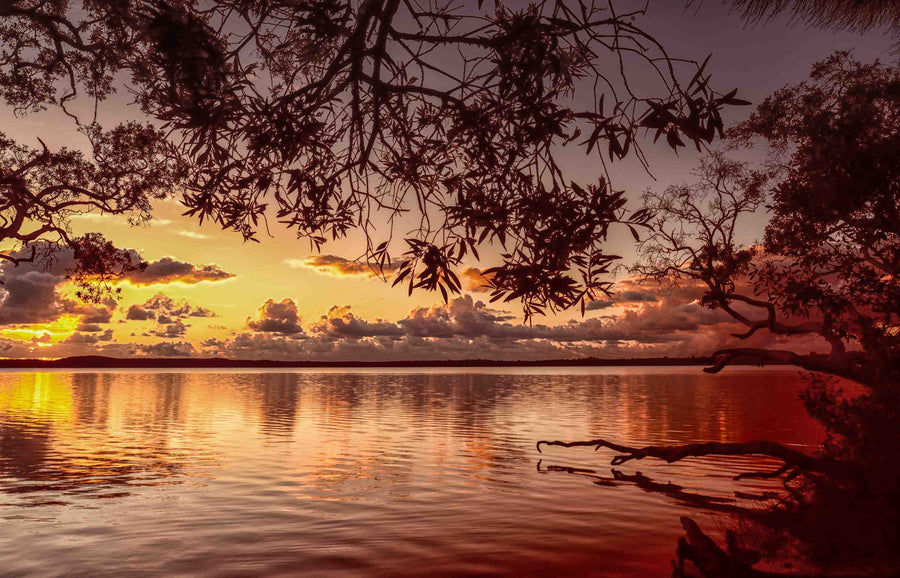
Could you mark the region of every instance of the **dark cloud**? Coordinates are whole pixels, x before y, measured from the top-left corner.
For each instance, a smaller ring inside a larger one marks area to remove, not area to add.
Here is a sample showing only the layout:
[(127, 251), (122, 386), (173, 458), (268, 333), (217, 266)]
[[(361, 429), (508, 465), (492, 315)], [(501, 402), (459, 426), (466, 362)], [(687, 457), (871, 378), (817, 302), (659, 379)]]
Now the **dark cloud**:
[(126, 316), (127, 320), (135, 320), (140, 321), (155, 319), (155, 313), (146, 309), (139, 305), (133, 305), (128, 308)]
[(132, 273), (122, 278), (136, 285), (142, 285), (163, 284), (177, 282), (188, 284), (196, 284), (202, 282), (215, 282), (235, 278), (234, 274), (225, 271), (215, 264), (205, 265), (196, 265), (178, 260), (172, 257), (164, 257), (156, 261), (147, 262), (146, 270)]
[(159, 342), (154, 344), (142, 345), (137, 346), (136, 352), (142, 355), (150, 357), (188, 357), (196, 353), (194, 346), (188, 342), (183, 341), (179, 342)]
[(148, 320), (156, 318), (159, 324), (169, 324), (177, 320), (183, 320), (189, 317), (196, 317), (200, 318), (217, 316), (214, 312), (204, 307), (192, 305), (186, 300), (177, 301), (162, 293), (157, 293), (142, 304), (130, 306), (125, 317), (131, 320)]
[(350, 276), (370, 278), (379, 277), (383, 274), (386, 278), (393, 276), (399, 269), (399, 263), (392, 263), (385, 266), (382, 272), (366, 263), (347, 259), (333, 255), (314, 255), (301, 259), (286, 259), (285, 263), (291, 267), (311, 269), (320, 273), (340, 277)]
[(611, 300), (594, 300), (586, 303), (585, 308), (586, 311), (590, 311), (601, 310), (609, 308), (614, 306), (615, 302)]
[(655, 302), (659, 300), (657, 295), (649, 291), (627, 290), (620, 293), (616, 293), (615, 296), (616, 301), (620, 303), (634, 303)]
[(248, 319), (247, 326), (251, 329), (258, 332), (296, 335), (303, 332), (300, 322), (297, 307), (293, 300), (287, 298), (279, 302), (269, 299), (259, 310), (259, 319), (255, 321)]
[(3, 299), (0, 303), (0, 324), (33, 324), (53, 321), (63, 314), (64, 308), (56, 287), (62, 282), (62, 278), (51, 273), (24, 269), (24, 264), (21, 269), (9, 267), (5, 267), (3, 273)]
[(108, 329), (100, 333), (93, 332), (89, 333), (76, 332), (61, 342), (61, 345), (94, 345), (103, 342), (107, 342), (113, 339), (112, 329)]
[[(0, 325), (21, 325), (46, 323), (58, 320), (63, 314), (80, 316), (78, 331), (100, 332), (98, 325), (110, 323), (118, 304), (115, 299), (108, 298), (96, 304), (82, 302), (65, 297), (59, 291), (61, 286), (67, 282), (67, 274), (75, 265), (73, 250), (41, 242), (32, 244), (38, 257), (34, 262), (22, 262), (18, 267), (7, 261), (0, 264), (0, 277), (3, 281), (0, 291)], [(187, 283), (227, 279), (234, 276), (213, 265), (197, 266), (167, 257), (150, 263), (146, 271), (140, 274), (140, 278), (128, 277), (135, 284), (176, 280)], [(159, 299), (153, 298), (142, 306), (134, 305), (127, 310), (126, 318), (130, 320), (146, 320), (155, 318), (160, 311), (165, 310), (172, 318), (197, 317), (214, 317), (214, 313), (205, 307), (193, 306), (183, 302), (176, 303), (162, 295)], [(12, 252), (11, 256), (20, 258), (30, 256), (31, 249)], [(132, 257), (139, 258), (137, 253), (131, 249)]]
[(650, 281), (644, 282), (631, 278), (627, 278), (618, 282), (613, 288), (609, 297), (588, 302), (585, 308), (588, 311), (594, 311), (601, 310), (616, 306), (629, 306), (646, 303), (653, 303), (659, 301), (659, 287), (654, 284), (656, 291), (648, 289), (646, 286), (650, 284)]
[(176, 338), (184, 336), (187, 330), (188, 325), (185, 325), (181, 320), (176, 320), (169, 322), (160, 321), (161, 317), (156, 320), (160, 323), (155, 329), (148, 331), (149, 335), (165, 338)]

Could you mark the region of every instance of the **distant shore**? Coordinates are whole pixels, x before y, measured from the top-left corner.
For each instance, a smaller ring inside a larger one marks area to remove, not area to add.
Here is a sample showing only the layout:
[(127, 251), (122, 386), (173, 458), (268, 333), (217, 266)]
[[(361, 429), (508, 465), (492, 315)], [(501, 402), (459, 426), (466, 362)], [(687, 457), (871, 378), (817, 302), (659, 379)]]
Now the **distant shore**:
[(505, 361), (478, 359), (468, 360), (386, 361), (297, 361), (249, 360), (218, 358), (117, 358), (98, 356), (80, 356), (49, 360), (27, 359), (10, 359), (0, 360), (0, 369), (77, 369), (82, 368), (99, 369), (158, 368), (314, 368), (419, 368), (442, 367), (606, 367), (629, 366), (699, 366), (711, 364), (711, 357), (691, 357), (679, 358), (665, 357), (614, 359), (585, 358), (581, 359), (512, 361)]

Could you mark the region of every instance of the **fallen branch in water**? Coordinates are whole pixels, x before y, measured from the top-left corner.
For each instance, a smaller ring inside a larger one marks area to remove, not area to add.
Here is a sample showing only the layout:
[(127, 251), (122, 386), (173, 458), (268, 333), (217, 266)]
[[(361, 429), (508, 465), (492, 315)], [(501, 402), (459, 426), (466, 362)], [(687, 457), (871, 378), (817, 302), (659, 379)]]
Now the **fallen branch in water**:
[(594, 484), (602, 486), (613, 487), (624, 484), (633, 485), (646, 492), (665, 495), (678, 501), (685, 505), (724, 513), (739, 514), (749, 517), (757, 518), (759, 512), (753, 509), (738, 505), (733, 498), (713, 496), (687, 491), (681, 486), (670, 482), (662, 483), (656, 481), (640, 472), (628, 474), (615, 469), (611, 469), (612, 477), (604, 476), (591, 469), (556, 465), (546, 465), (542, 467), (542, 459), (537, 462), (537, 470), (542, 473), (559, 472), (588, 477), (594, 480)]
[(622, 445), (602, 439), (568, 442), (542, 440), (537, 442), (537, 450), (541, 454), (541, 446), (580, 447), (608, 448), (620, 454), (613, 457), (610, 465), (617, 466), (632, 460), (639, 460), (650, 457), (673, 463), (689, 457), (700, 457), (714, 455), (738, 456), (743, 455), (761, 455), (775, 458), (783, 461), (783, 466), (773, 472), (753, 472), (740, 474), (733, 479), (739, 480), (750, 477), (771, 478), (784, 475), (792, 479), (803, 472), (824, 474), (839, 479), (858, 478), (858, 473), (844, 462), (816, 457), (787, 447), (775, 442), (763, 440), (730, 443), (714, 442), (676, 446), (647, 446), (639, 448)]

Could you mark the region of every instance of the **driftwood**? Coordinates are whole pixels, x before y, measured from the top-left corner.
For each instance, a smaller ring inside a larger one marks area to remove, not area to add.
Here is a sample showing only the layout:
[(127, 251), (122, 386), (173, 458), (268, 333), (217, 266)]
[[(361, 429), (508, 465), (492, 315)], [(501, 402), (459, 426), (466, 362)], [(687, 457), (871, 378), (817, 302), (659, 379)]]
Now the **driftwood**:
[[(673, 578), (701, 577), (706, 578), (804, 578), (804, 574), (789, 574), (760, 571), (751, 567), (762, 559), (760, 553), (739, 547), (735, 534), (731, 531), (726, 532), (726, 549), (722, 548), (710, 537), (704, 533), (693, 519), (685, 516), (680, 519), (686, 535), (678, 539), (677, 561), (673, 561)], [(707, 510), (758, 518), (760, 511), (738, 506), (730, 499), (687, 492), (678, 484), (657, 482), (639, 472), (629, 475), (613, 468), (611, 477), (599, 475), (594, 469), (552, 465), (545, 465), (539, 460), (537, 470), (542, 473), (559, 472), (592, 478), (595, 484), (606, 486), (616, 486), (622, 484), (632, 484), (647, 492), (662, 494), (678, 500), (686, 505)], [(767, 500), (780, 498), (777, 493), (745, 494), (735, 491), (735, 497), (757, 500)]]
[[(609, 487), (613, 487), (626, 484), (635, 486), (646, 492), (661, 494), (676, 500), (687, 506), (729, 514), (738, 514), (749, 517), (758, 517), (759, 511), (736, 504), (734, 499), (725, 497), (713, 496), (687, 491), (681, 486), (670, 482), (662, 483), (654, 480), (638, 471), (633, 474), (627, 474), (615, 469), (611, 470), (612, 476), (604, 476), (592, 469), (553, 465), (544, 465), (540, 459), (537, 465), (537, 470), (542, 473), (560, 472), (592, 478), (594, 484)], [(735, 497), (743, 499), (747, 496), (740, 496), (735, 491)], [(759, 496), (754, 495), (751, 499), (758, 500)]]
[(858, 473), (844, 462), (813, 456), (787, 447), (778, 443), (764, 440), (730, 443), (714, 442), (676, 446), (647, 446), (639, 448), (622, 445), (602, 439), (569, 442), (541, 440), (537, 442), (537, 449), (540, 454), (542, 446), (581, 447), (607, 448), (619, 453), (611, 461), (611, 465), (616, 466), (621, 465), (631, 460), (639, 460), (650, 457), (673, 463), (689, 457), (699, 457), (713, 455), (759, 455), (771, 457), (781, 460), (783, 464), (780, 468), (769, 472), (749, 472), (740, 474), (733, 479), (785, 477), (791, 479), (802, 473), (817, 473), (840, 479), (858, 479)]
[[(674, 446), (659, 446), (631, 447), (601, 439), (583, 441), (540, 441), (536, 444), (539, 453), (544, 446), (608, 448), (618, 453), (610, 462), (614, 466), (650, 457), (673, 463), (686, 458), (714, 455), (758, 455), (772, 457), (783, 461), (783, 466), (771, 471), (742, 473), (733, 478), (737, 480), (748, 478), (782, 478), (786, 489), (791, 491), (788, 482), (799, 476), (821, 475), (841, 479), (861, 480), (860, 474), (846, 463), (810, 455), (770, 441), (754, 441), (739, 443), (725, 443), (715, 442)], [(751, 567), (761, 559), (760, 553), (739, 548), (734, 532), (726, 532), (726, 548), (724, 549), (702, 531), (697, 523), (687, 516), (680, 519), (686, 535), (678, 539), (677, 560), (673, 562), (673, 578), (777, 578), (792, 577), (801, 578), (806, 575), (795, 573), (777, 573), (757, 570)], [(602, 476), (590, 469), (558, 466), (543, 466), (538, 461), (539, 471), (559, 471), (594, 478), (596, 484), (612, 486), (622, 483), (630, 483), (646, 491), (663, 494), (694, 507), (752, 517), (764, 523), (769, 522), (761, 510), (738, 506), (733, 500), (689, 492), (677, 484), (657, 482), (639, 472), (629, 475), (613, 468), (611, 478)], [(777, 493), (750, 494), (735, 492), (735, 498), (763, 501), (785, 499)]]

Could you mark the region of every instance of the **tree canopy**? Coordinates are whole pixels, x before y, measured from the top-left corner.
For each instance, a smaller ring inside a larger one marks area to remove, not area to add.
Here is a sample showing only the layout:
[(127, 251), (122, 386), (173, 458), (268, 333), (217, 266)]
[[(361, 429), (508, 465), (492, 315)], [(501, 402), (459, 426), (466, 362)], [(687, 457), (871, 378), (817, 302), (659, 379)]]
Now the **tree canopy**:
[[(377, 267), (391, 262), (393, 225), (397, 216), (411, 211), (419, 224), (404, 232), (402, 282), (446, 293), (460, 289), (452, 268), (484, 242), (499, 242), (506, 249), (491, 278), (496, 298), (521, 298), (527, 314), (576, 304), (608, 288), (603, 276), (615, 258), (602, 249), (611, 224), (641, 225), (648, 215), (625, 213), (623, 193), (613, 189), (605, 176), (581, 185), (566, 179), (556, 158), (563, 147), (578, 147), (608, 163), (632, 155), (643, 162), (642, 131), (674, 148), (708, 143), (722, 133), (721, 109), (741, 102), (735, 93), (713, 90), (703, 64), (677, 59), (636, 23), (645, 10), (617, 12), (614, 5), (583, 0), (545, 0), (533, 3), (396, 0), (266, 0), (130, 0), (54, 1), (10, 0), (0, 6), (0, 96), (21, 114), (60, 107), (91, 140), (94, 158), (6, 141), (0, 182), (13, 210), (22, 205), (28, 218), (61, 236), (65, 214), (36, 200), (47, 189), (66, 191), (66, 210), (98, 209), (143, 218), (153, 197), (177, 191), (190, 214), (256, 241), (259, 228), (271, 217), (317, 246), (360, 229), (368, 240), (367, 258)], [(84, 119), (85, 100), (100, 106), (117, 92), (130, 95), (142, 118), (107, 131), (98, 118)], [(44, 234), (26, 233), (11, 215), (2, 238), (28, 243)], [(65, 164), (69, 175), (52, 172)]]
[[(742, 339), (766, 331), (785, 336), (818, 335), (831, 346), (828, 358), (809, 358), (804, 362), (812, 368), (847, 377), (869, 386), (898, 382), (898, 331), (900, 327), (900, 156), (900, 75), (895, 67), (857, 62), (846, 53), (838, 53), (814, 66), (809, 81), (780, 90), (760, 104), (750, 118), (730, 131), (729, 136), (743, 145), (762, 138), (774, 153), (764, 170), (755, 170), (718, 152), (700, 165), (698, 184), (669, 187), (665, 192), (647, 194), (647, 210), (654, 214), (651, 234), (642, 245), (644, 259), (636, 271), (661, 278), (683, 278), (701, 282), (707, 290), (702, 302), (723, 310), (747, 327)], [(761, 245), (742, 246), (734, 234), (742, 216), (765, 207), (772, 213)], [(758, 351), (761, 359), (789, 354)], [(721, 353), (723, 363), (730, 353)], [(750, 353), (739, 349), (734, 355)]]
[[(745, 340), (767, 333), (787, 342), (788, 350), (754, 346), (717, 351), (712, 373), (739, 359), (761, 363), (789, 363), (815, 372), (803, 397), (809, 413), (824, 425), (829, 436), (814, 467), (770, 449), (763, 452), (785, 461), (784, 467), (768, 476), (782, 476), (791, 494), (784, 506), (795, 514), (788, 529), (811, 544), (810, 556), (818, 562), (895, 560), (900, 469), (895, 459), (900, 433), (900, 171), (900, 70), (880, 63), (862, 64), (842, 51), (815, 65), (808, 81), (778, 91), (761, 103), (751, 116), (728, 134), (740, 145), (767, 143), (772, 153), (766, 166), (758, 170), (718, 152), (700, 164), (697, 183), (646, 194), (647, 209), (655, 215), (636, 272), (662, 280), (700, 285), (704, 290), (702, 304), (724, 311), (747, 329), (735, 336)], [(746, 245), (738, 240), (737, 224), (749, 214), (766, 208), (771, 216), (761, 243)], [(789, 341), (798, 337), (817, 337), (829, 353), (802, 353)], [(864, 386), (863, 392), (846, 393), (837, 376)], [(748, 444), (731, 444), (728, 452), (760, 453)], [(693, 448), (683, 454), (720, 453), (724, 449)]]

